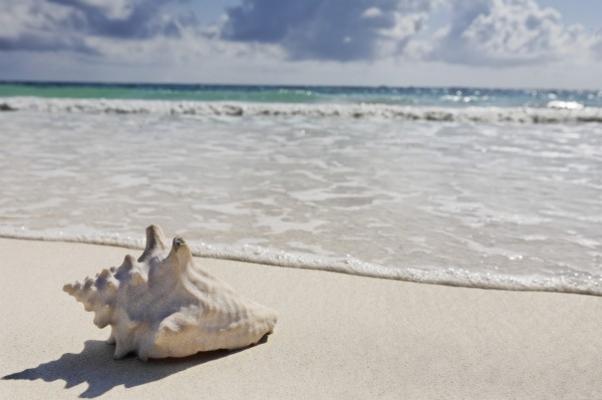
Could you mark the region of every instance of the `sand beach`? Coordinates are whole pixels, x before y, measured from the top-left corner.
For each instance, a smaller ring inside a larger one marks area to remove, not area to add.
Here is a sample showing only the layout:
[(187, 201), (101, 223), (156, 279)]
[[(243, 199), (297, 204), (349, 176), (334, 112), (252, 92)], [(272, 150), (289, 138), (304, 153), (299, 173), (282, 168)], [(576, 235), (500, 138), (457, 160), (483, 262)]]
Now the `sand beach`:
[(125, 254), (137, 251), (115, 247), (69, 243), (0, 239), (1, 269), (4, 285), (0, 295), (1, 334), (0, 399), (98, 398), (145, 399), (177, 398), (182, 399), (286, 399), (370, 398), (443, 399), (597, 399), (602, 392), (602, 297), (569, 294), (486, 290), (420, 284), (319, 271), (311, 271), (201, 258), (196, 263), (237, 288), (240, 292), (276, 309), (280, 316), (275, 332), (259, 345), (236, 352), (218, 351), (177, 360), (157, 360), (145, 363), (131, 357), (118, 361), (112, 360), (112, 346), (103, 343), (109, 333), (92, 325), (92, 315), (60, 290), (63, 284), (95, 273), (100, 268), (118, 264)]

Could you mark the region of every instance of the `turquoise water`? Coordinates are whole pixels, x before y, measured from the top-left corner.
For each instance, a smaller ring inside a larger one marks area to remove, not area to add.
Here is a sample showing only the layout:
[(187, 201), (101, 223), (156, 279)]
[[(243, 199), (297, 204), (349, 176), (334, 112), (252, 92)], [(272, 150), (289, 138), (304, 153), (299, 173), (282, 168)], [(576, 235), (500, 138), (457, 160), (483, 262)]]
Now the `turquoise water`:
[(574, 102), (587, 107), (602, 107), (602, 91), (552, 90), (521, 90), (453, 87), (447, 88), (403, 87), (351, 87), (329, 86), (281, 86), (235, 85), (175, 84), (133, 84), (38, 82), (0, 82), (0, 97), (28, 96), (50, 98), (97, 99), (222, 101), (281, 103), (359, 103), (426, 106), (448, 106), (452, 107), (475, 106), (518, 107), (546, 107), (553, 101)]

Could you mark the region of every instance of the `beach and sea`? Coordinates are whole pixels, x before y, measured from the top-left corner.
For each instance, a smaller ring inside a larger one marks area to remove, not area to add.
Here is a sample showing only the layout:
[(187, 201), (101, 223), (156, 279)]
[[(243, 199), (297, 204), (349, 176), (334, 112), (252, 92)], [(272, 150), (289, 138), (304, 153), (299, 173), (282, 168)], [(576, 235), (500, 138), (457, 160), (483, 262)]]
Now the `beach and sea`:
[[(263, 86), (30, 82), (0, 83), (0, 271), (4, 277), (0, 313), (5, 325), (1, 334), (0, 398), (126, 397), (131, 398), (359, 398), (602, 399), (602, 91), (534, 90), (470, 88)], [(103, 341), (109, 334), (92, 326), (92, 317), (61, 291), (62, 285), (121, 262), (125, 254), (137, 254), (143, 246), (144, 227), (158, 223), (168, 235), (185, 237), (200, 265), (249, 296), (279, 311), (279, 323), (266, 342), (240, 352), (224, 352), (145, 364), (133, 358), (115, 362)]]

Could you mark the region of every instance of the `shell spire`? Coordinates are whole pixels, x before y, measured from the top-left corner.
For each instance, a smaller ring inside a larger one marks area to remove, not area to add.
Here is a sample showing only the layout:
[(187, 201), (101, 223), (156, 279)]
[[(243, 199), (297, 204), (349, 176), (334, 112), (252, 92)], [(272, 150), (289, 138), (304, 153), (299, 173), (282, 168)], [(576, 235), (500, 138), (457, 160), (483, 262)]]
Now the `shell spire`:
[(196, 266), (190, 250), (184, 239), (177, 237), (173, 239), (171, 249), (167, 249), (165, 236), (159, 226), (151, 225), (146, 230), (146, 246), (142, 254), (137, 260), (129, 254), (118, 268), (103, 269), (94, 279), (86, 278), (83, 283), (66, 284), (62, 289), (83, 304), (85, 309), (95, 313), (94, 323), (99, 327), (111, 326), (111, 334), (107, 342), (116, 345), (114, 358), (120, 358), (133, 351), (140, 359), (188, 356), (201, 351), (242, 348), (256, 343), (264, 336), (272, 332), (277, 320), (276, 312), (240, 296), (229, 286)]
[(159, 226), (155, 225), (151, 225), (146, 228), (146, 241), (145, 248), (141, 256), (138, 258), (138, 262), (142, 262), (155, 255), (165, 252), (167, 247), (166, 243), (167, 241), (164, 234), (162, 230)]

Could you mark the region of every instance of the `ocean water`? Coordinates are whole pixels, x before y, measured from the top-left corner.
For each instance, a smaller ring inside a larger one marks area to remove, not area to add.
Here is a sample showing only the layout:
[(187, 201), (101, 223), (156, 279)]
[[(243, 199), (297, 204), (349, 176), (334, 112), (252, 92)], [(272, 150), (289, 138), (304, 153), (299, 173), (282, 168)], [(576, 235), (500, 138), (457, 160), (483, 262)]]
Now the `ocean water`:
[(0, 97), (23, 97), (85, 99), (142, 100), (219, 101), (265, 103), (341, 103), (345, 104), (362, 103), (419, 106), (463, 107), (467, 106), (506, 107), (546, 107), (550, 105), (579, 105), (589, 107), (602, 107), (602, 90), (524, 90), (452, 87), (448, 88), (400, 87), (285, 86), (174, 84), (143, 84), (34, 82), (0, 82)]
[(602, 91), (530, 91), (485, 89), (277, 87), (250, 86), (59, 84), (11, 83), (0, 85), (0, 229), (2, 236), (141, 246), (145, 226), (159, 223), (169, 235), (183, 234), (197, 255), (254, 261), (291, 267), (319, 269), (386, 278), (490, 288), (560, 291), (602, 295)]

